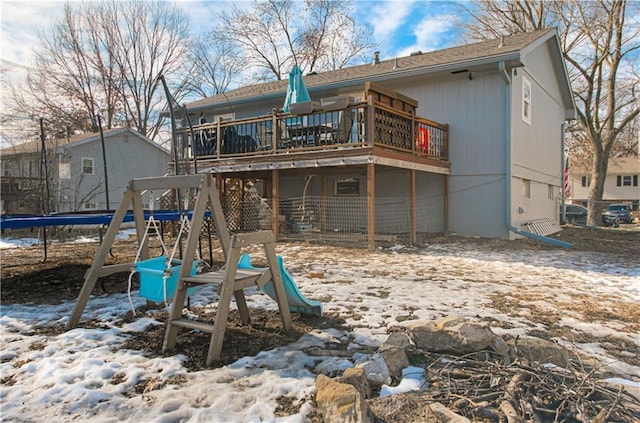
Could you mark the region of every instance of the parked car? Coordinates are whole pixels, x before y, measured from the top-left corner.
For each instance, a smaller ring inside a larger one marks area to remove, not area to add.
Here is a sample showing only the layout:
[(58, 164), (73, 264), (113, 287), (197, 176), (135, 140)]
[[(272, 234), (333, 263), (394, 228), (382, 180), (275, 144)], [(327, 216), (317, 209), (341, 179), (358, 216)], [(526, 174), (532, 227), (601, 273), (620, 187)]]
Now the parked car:
[(561, 212), (560, 219), (561, 224), (570, 223), (579, 223), (586, 224), (586, 222), (588, 211), (585, 207), (578, 205), (566, 204), (564, 210), (565, 210), (564, 217)]
[(607, 208), (602, 214), (602, 221), (605, 226), (611, 226), (606, 223), (612, 222), (614, 217), (617, 219), (618, 223), (626, 223), (628, 224), (633, 222), (631, 215), (631, 209), (629, 205), (625, 204), (610, 204)]
[(601, 216), (603, 224), (606, 227), (612, 227), (616, 228), (619, 227), (619, 220), (617, 216), (613, 214), (608, 214), (605, 212), (603, 212), (602, 216)]

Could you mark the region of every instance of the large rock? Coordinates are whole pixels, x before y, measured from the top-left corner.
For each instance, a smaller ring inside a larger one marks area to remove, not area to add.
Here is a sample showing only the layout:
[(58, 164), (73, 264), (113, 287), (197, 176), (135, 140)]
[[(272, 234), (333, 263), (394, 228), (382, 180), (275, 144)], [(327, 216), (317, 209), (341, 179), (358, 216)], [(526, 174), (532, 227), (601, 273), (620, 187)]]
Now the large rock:
[(407, 333), (417, 348), (432, 352), (460, 354), (464, 354), (476, 352), (489, 349), (495, 336), (488, 327), (477, 323), (468, 322), (464, 318), (457, 316), (448, 316), (437, 322), (425, 321), (417, 321), (409, 325), (407, 329)]
[(355, 387), (362, 396), (364, 398), (371, 398), (371, 390), (364, 369), (360, 367), (352, 367), (345, 370), (342, 377), (338, 380), (342, 383), (346, 383), (351, 385)]
[(535, 337), (527, 336), (515, 338), (507, 342), (510, 348), (512, 356), (525, 359), (532, 363), (551, 363), (564, 368), (569, 364), (569, 358), (566, 349), (551, 341)]
[(384, 342), (380, 348), (382, 350), (393, 347), (401, 348), (406, 349), (411, 345), (411, 341), (409, 337), (406, 333), (400, 332), (392, 332), (389, 336), (385, 342)]
[(373, 418), (370, 409), (366, 401), (355, 387), (349, 384), (339, 382), (323, 375), (319, 375), (316, 379), (316, 402), (319, 410), (325, 422), (364, 423), (373, 423)]
[(382, 356), (393, 379), (397, 380), (401, 379), (403, 369), (409, 366), (409, 363), (407, 355), (404, 349), (395, 347), (392, 347), (383, 349), (378, 353)]
[(389, 369), (383, 357), (380, 353), (374, 353), (368, 360), (356, 364), (357, 367), (363, 368), (369, 382), (378, 385), (387, 384), (391, 384), (391, 377)]

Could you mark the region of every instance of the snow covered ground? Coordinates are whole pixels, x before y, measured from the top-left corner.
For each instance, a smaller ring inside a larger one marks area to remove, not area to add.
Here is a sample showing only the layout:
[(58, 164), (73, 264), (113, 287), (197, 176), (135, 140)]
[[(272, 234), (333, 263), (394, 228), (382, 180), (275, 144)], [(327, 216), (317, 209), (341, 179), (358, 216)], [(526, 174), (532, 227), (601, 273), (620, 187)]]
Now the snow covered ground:
[[(35, 327), (66, 323), (75, 302), (48, 306), (4, 305), (0, 313), (1, 350), (0, 355), (0, 415), (3, 421), (181, 422), (303, 422), (310, 409), (306, 402), (295, 416), (275, 417), (277, 398), (286, 396), (302, 403), (313, 391), (316, 372), (332, 373), (354, 365), (344, 357), (309, 356), (303, 350), (312, 346), (321, 347), (338, 340), (356, 351), (364, 346), (377, 346), (387, 338), (389, 328), (417, 319), (436, 319), (454, 313), (474, 320), (491, 319), (495, 333), (515, 335), (546, 327), (534, 314), (546, 311), (559, 314), (558, 324), (591, 341), (575, 344), (579, 349), (606, 362), (624, 382), (640, 387), (640, 369), (613, 358), (602, 345), (612, 337), (623, 339), (636, 351), (640, 346), (640, 334), (629, 331), (626, 323), (615, 318), (599, 320), (580, 312), (586, 305), (609, 310), (614, 317), (620, 307), (637, 307), (640, 302), (640, 263), (613, 259), (607, 255), (566, 250), (504, 249), (478, 248), (460, 243), (431, 245), (421, 249), (399, 246), (374, 252), (298, 244), (277, 244), (277, 249), (304, 296), (322, 301), (325, 313), (338, 314), (345, 319), (350, 330), (318, 329), (301, 337), (297, 342), (248, 357), (218, 369), (188, 372), (182, 364), (185, 356), (145, 357), (141, 351), (122, 349), (123, 342), (132, 335), (160, 322), (143, 315), (129, 324), (121, 320), (130, 307), (126, 294), (91, 297), (83, 315), (83, 320), (96, 319), (106, 326), (100, 328), (77, 328), (55, 336), (37, 335)], [(276, 310), (276, 303), (257, 290), (247, 292), (248, 306)], [(153, 379), (161, 388), (131, 396), (131, 388), (144, 379)], [(216, 295), (212, 288), (203, 288), (192, 299), (192, 305), (209, 304)], [(518, 305), (510, 310), (496, 306), (496, 297)], [(146, 302), (134, 293), (133, 302), (138, 307)], [(354, 360), (366, 355), (355, 353)]]

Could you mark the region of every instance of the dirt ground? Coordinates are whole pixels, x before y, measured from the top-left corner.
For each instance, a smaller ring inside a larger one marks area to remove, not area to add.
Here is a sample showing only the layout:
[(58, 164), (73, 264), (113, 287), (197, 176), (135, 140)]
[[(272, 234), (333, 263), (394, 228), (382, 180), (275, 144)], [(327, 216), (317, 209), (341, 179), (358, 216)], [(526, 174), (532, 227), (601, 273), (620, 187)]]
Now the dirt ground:
[[(92, 263), (98, 247), (95, 243), (71, 243), (49, 242), (45, 262), (43, 246), (16, 249), (0, 250), (0, 273), (1, 281), (0, 304), (55, 304), (76, 298), (84, 281), (84, 274)], [(590, 229), (571, 225), (564, 226), (562, 231), (549, 237), (573, 244), (573, 249), (577, 251), (590, 251), (625, 257), (631, 261), (636, 260), (640, 263), (640, 224), (623, 225), (619, 228)], [(435, 236), (421, 238), (417, 245), (442, 244), (453, 242), (461, 242), (489, 250), (506, 250), (521, 249), (526, 250), (559, 249), (559, 247), (527, 239), (513, 241), (479, 238), (464, 238), (456, 236)], [(134, 239), (126, 241), (116, 241), (107, 259), (107, 264), (123, 263), (133, 259), (137, 246)], [(94, 293), (106, 293), (127, 292), (127, 278), (123, 278), (121, 273), (99, 279)], [(217, 243), (214, 239), (213, 250), (213, 265), (221, 265)], [(203, 243), (202, 257), (209, 257), (207, 246)], [(366, 250), (355, 250), (354, 253), (366, 254)], [(68, 238), (74, 234), (65, 234)]]
[[(0, 304), (54, 304), (76, 299), (84, 282), (85, 273), (92, 263), (97, 249), (96, 243), (69, 243), (49, 242), (46, 259), (43, 263), (44, 253), (42, 246), (5, 250), (0, 250), (1, 276)], [(238, 341), (224, 343), (222, 360), (217, 365), (222, 365), (232, 362), (241, 357), (291, 342), (315, 327), (342, 327), (343, 322), (328, 314), (321, 318), (294, 314), (296, 331), (288, 334), (280, 331), (281, 325), (278, 313), (252, 311), (252, 325), (248, 327), (241, 326), (238, 313), (232, 313), (228, 330), (233, 336), (227, 337)], [(598, 252), (626, 257), (630, 261), (640, 261), (640, 225), (629, 225), (625, 228), (595, 230), (568, 225), (552, 238), (572, 243), (575, 250)], [(511, 241), (477, 238), (464, 238), (451, 236), (421, 238), (419, 244), (462, 242), (487, 250), (540, 249), (556, 250), (560, 247), (526, 239)], [(190, 370), (196, 371), (202, 368), (207, 348), (201, 348), (208, 343), (208, 336), (203, 335), (201, 339), (192, 337), (177, 342), (191, 360), (187, 364)], [(93, 294), (127, 293), (128, 274), (115, 274), (98, 280)], [(116, 241), (107, 260), (107, 264), (123, 263), (133, 260), (137, 246), (135, 240)], [(146, 336), (142, 339), (133, 339), (127, 347), (139, 349), (155, 355), (160, 353), (164, 326), (156, 326), (150, 331), (158, 331), (157, 336)], [(161, 305), (149, 303), (146, 310), (161, 322), (165, 320)], [(214, 266), (223, 264), (215, 261), (220, 252), (214, 240), (213, 249)], [(210, 257), (204, 242), (202, 257)], [(354, 250), (351, 254), (366, 254), (366, 250)], [(64, 331), (61, 327), (43, 329), (49, 331)], [(135, 274), (133, 290), (138, 288)], [(92, 322), (83, 322), (84, 327)]]
[[(49, 244), (46, 261), (42, 262), (43, 256), (43, 246), (5, 250), (0, 250), (1, 278), (0, 304), (55, 304), (77, 298), (84, 281), (84, 274), (92, 263), (97, 249), (96, 243), (75, 244), (54, 242)], [(343, 319), (325, 313), (323, 318), (294, 314), (294, 332), (282, 332), (278, 312), (252, 310), (250, 326), (242, 326), (237, 312), (232, 312), (222, 353), (222, 360), (213, 366), (221, 366), (233, 362), (242, 357), (255, 355), (262, 351), (291, 343), (314, 328), (330, 327), (343, 328)], [(631, 262), (640, 262), (640, 225), (624, 225), (619, 228), (593, 229), (568, 225), (552, 238), (572, 243), (575, 250), (604, 253), (623, 257)], [(419, 244), (458, 242), (470, 243), (482, 249), (493, 250), (551, 250), (561, 248), (527, 239), (510, 241), (449, 236), (421, 238)], [(209, 339), (207, 334), (178, 338), (178, 352), (186, 355), (190, 359), (185, 365), (191, 371), (203, 370)], [(143, 336), (134, 337), (123, 347), (141, 350), (150, 356), (160, 356), (165, 327), (160, 325), (150, 327)], [(129, 262), (134, 257), (137, 246), (134, 240), (115, 242), (106, 264)], [(127, 292), (127, 275), (116, 274), (99, 280), (94, 290), (94, 294)], [(150, 303), (146, 307), (146, 311), (159, 321), (166, 320), (161, 306)], [(63, 332), (65, 328), (60, 326), (37, 329), (39, 333), (54, 335)], [(278, 413), (285, 416), (297, 412), (284, 400)], [(83, 327), (98, 326), (98, 322), (82, 321)], [(132, 315), (126, 315), (122, 323), (132, 319)], [(205, 246), (202, 257), (210, 256)], [(640, 320), (640, 316), (630, 316), (635, 321)], [(312, 421), (319, 421), (317, 416), (310, 416)], [(140, 386), (135, 388), (144, 391), (147, 386)], [(358, 255), (367, 253), (358, 249)]]

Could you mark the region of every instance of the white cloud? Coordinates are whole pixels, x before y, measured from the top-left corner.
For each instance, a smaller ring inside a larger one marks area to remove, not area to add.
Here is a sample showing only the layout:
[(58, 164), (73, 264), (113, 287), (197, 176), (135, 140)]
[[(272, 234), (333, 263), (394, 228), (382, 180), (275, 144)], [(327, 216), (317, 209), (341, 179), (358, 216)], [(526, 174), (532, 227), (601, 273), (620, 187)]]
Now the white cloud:
[(28, 65), (33, 49), (38, 44), (38, 32), (46, 30), (64, 11), (64, 2), (60, 1), (1, 1), (0, 6), (1, 38), (0, 45), (1, 57), (5, 60), (23, 65)]
[(375, 39), (383, 43), (388, 43), (388, 39), (394, 36), (395, 32), (406, 23), (407, 18), (412, 15), (416, 1), (392, 1), (384, 1), (369, 3), (374, 5), (366, 12), (370, 17), (370, 23), (373, 27)]
[(438, 16), (430, 16), (412, 25), (411, 29), (415, 38), (415, 42), (411, 45), (405, 45), (397, 54), (397, 56), (406, 56), (415, 51), (420, 50), (424, 52), (436, 50), (442, 48), (446, 42), (443, 42), (444, 36), (456, 30), (456, 24), (459, 18), (455, 15), (440, 15)]

